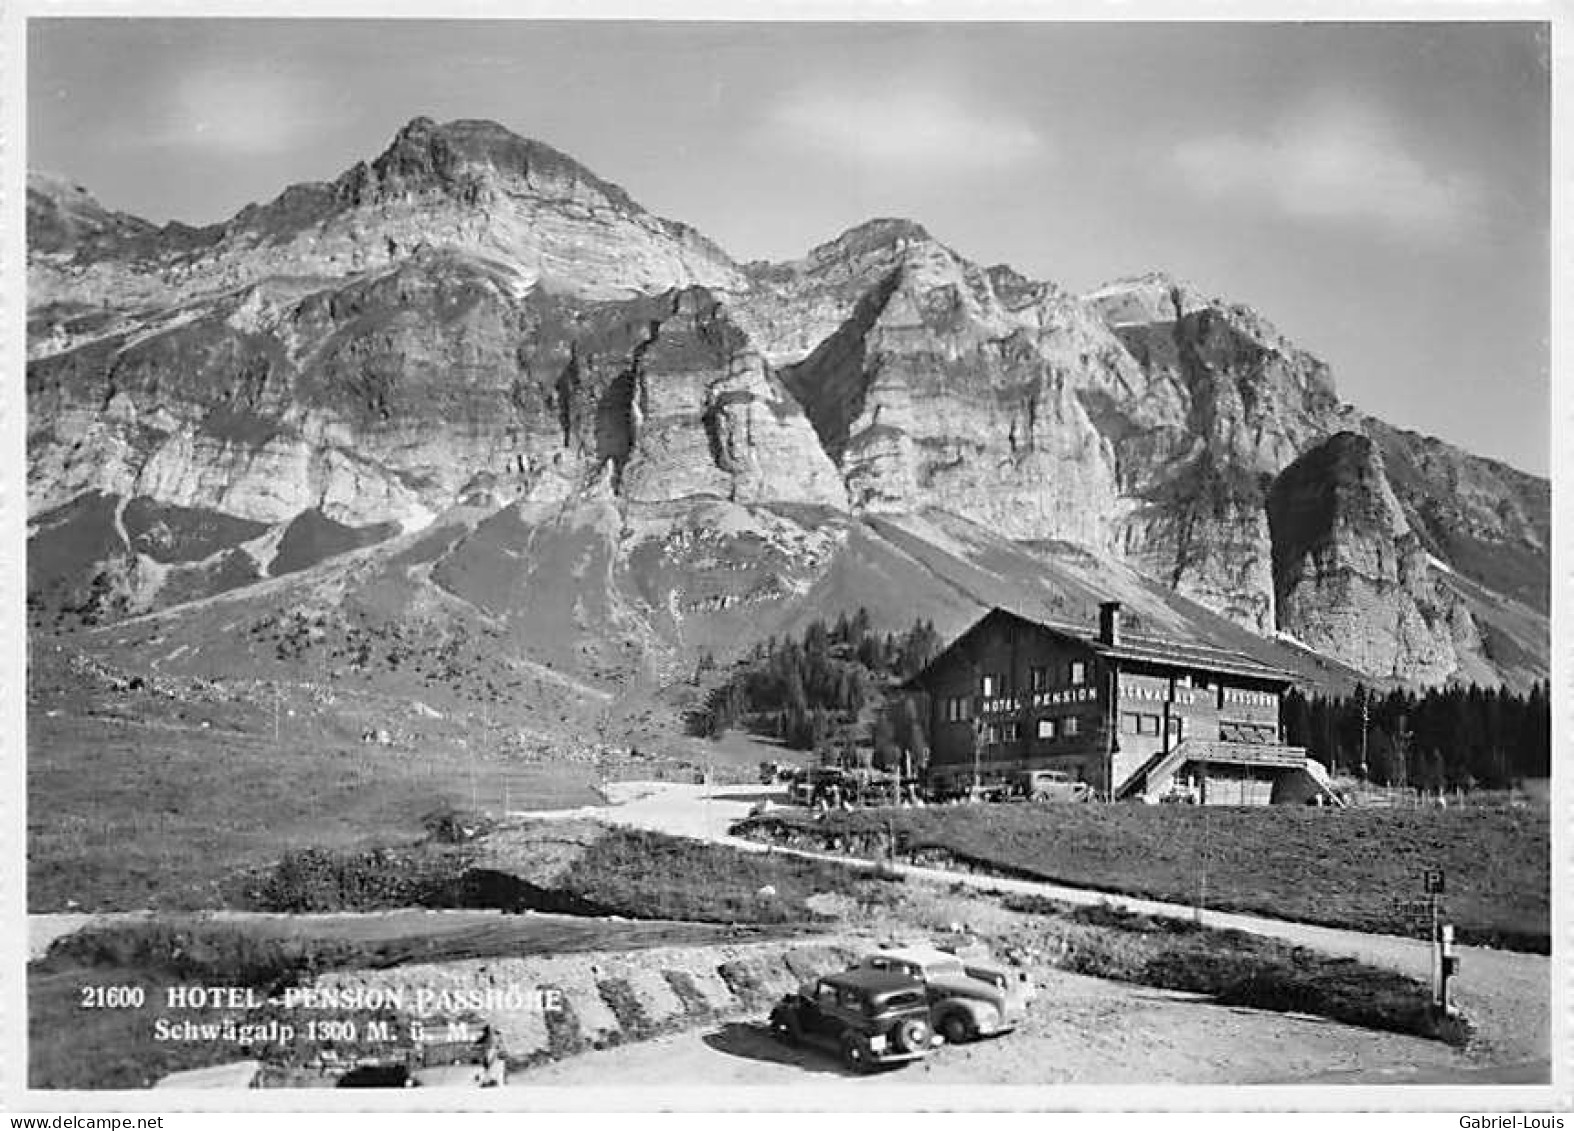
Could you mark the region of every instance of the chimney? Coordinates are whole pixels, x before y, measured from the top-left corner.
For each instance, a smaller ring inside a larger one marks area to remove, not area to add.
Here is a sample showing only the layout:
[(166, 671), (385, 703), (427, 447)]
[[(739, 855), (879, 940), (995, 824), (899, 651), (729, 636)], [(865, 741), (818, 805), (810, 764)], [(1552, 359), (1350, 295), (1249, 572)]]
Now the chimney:
[(1119, 646), (1121, 641), (1120, 634), (1120, 620), (1121, 604), (1117, 601), (1106, 601), (1099, 605), (1099, 638), (1101, 642), (1113, 646)]

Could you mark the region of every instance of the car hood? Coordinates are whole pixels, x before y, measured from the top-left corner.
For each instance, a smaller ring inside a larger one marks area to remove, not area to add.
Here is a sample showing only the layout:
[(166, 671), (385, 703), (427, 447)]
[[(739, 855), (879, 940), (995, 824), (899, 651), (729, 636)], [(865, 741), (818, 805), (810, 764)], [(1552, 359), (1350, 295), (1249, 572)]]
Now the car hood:
[(957, 996), (990, 1002), (1003, 1011), (1013, 1008), (1022, 1002), (1024, 996), (1008, 981), (1006, 990), (1000, 989), (992, 983), (964, 975), (936, 975), (929, 979), (930, 986)]

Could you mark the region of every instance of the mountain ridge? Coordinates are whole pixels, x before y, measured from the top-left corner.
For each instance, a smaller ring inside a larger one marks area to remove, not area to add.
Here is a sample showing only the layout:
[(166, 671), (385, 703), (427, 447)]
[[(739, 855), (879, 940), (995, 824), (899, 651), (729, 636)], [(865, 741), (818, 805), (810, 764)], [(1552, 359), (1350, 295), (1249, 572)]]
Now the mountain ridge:
[[(29, 193), (29, 495), (35, 537), (96, 547), (81, 577), (30, 579), (36, 605), (139, 609), (265, 575), (278, 545), (344, 547), (420, 528), (469, 497), (491, 506), (668, 505), (703, 496), (755, 506), (818, 506), (869, 517), (948, 510), (1025, 543), (1070, 541), (1114, 557), (1261, 636), (1305, 636), (1375, 598), (1330, 587), (1286, 603), (1292, 555), (1274, 552), (1273, 483), (1310, 452), (1347, 431), (1368, 436), (1401, 523), (1366, 530), (1430, 578), (1411, 597), (1460, 625), (1451, 667), (1375, 647), (1354, 650), (1374, 678), (1429, 679), (1495, 672), (1488, 637), (1463, 625), (1489, 615), (1493, 590), (1529, 612), (1496, 618), (1498, 638), (1512, 634), (1515, 680), (1547, 649), (1517, 638), (1545, 609), (1551, 507), (1546, 481), (1376, 421), (1339, 400), (1331, 371), (1249, 307), (1212, 298), (1161, 271), (1110, 282), (1080, 296), (1002, 264), (983, 267), (955, 253), (916, 221), (886, 217), (858, 224), (787, 263), (738, 263), (689, 225), (660, 218), (563, 152), (484, 120), (412, 119), (374, 159), (354, 163), (333, 181), (295, 185), (206, 229), (154, 225), (104, 209), (83, 190), (42, 180)], [(169, 561), (160, 538), (211, 552)], [(1300, 534), (1305, 545), (1340, 545), (1333, 528)], [(1441, 583), (1443, 569), (1457, 569), (1475, 588)]]

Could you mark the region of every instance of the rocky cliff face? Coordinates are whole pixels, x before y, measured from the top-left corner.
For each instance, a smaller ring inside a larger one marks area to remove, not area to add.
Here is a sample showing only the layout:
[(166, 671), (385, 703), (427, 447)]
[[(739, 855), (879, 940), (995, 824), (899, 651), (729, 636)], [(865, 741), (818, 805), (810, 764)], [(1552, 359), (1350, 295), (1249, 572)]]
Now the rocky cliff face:
[[(798, 406), (784, 393), (715, 298), (701, 288), (597, 303), (534, 292), (519, 296), (506, 272), (458, 253), (427, 251), (339, 288), (306, 293), (266, 283), (183, 309), (181, 316), (139, 334), (117, 335), (34, 362), (29, 371), (31, 501), (35, 515), (51, 516), (84, 495), (112, 500), (114, 514), (133, 502), (176, 508), (190, 522), (222, 518), (262, 525), (211, 552), (248, 547), (253, 576), (269, 574), (282, 530), (308, 511), (344, 529), (415, 530), (481, 488), (490, 499), (552, 503), (601, 489), (647, 503), (702, 494), (745, 501), (847, 505), (841, 481)], [(124, 579), (148, 575), (128, 535), (118, 537)], [(132, 606), (156, 602), (157, 583), (136, 584)]]
[(1477, 457), (1436, 439), (1394, 428), (1372, 417), (1362, 417), (1361, 427), (1383, 454), (1386, 473), (1413, 529), (1429, 552), (1469, 578), (1501, 592), (1546, 615), (1550, 610), (1550, 483), (1492, 460)]
[[(1021, 542), (1075, 544), (1114, 558), (1255, 633), (1293, 632), (1379, 676), (1491, 678), (1511, 651), (1517, 679), (1545, 663), (1515, 640), (1545, 618), (1550, 526), (1547, 483), (1359, 415), (1338, 402), (1329, 371), (1248, 308), (1211, 299), (1162, 274), (1119, 281), (1081, 297), (1008, 268), (973, 265), (909, 220), (872, 220), (788, 263), (738, 265), (691, 228), (657, 217), (565, 154), (486, 122), (413, 120), (381, 154), (329, 182), (300, 185), (209, 228), (153, 224), (105, 209), (78, 187), (39, 177), (28, 183), (30, 592), (35, 601), (112, 616), (249, 584), (410, 531), (459, 509), (514, 509), (532, 524), (590, 506), (630, 561), (668, 538), (643, 517), (637, 539), (606, 515), (712, 500), (738, 506), (884, 515), (946, 510)], [(679, 553), (669, 567), (721, 588), (697, 596), (673, 579), (672, 632), (687, 610), (781, 601), (803, 578), (715, 578)], [(1471, 635), (1500, 594), (1515, 605), (1486, 642)], [(1319, 476), (1366, 484), (1323, 498)], [(1368, 436), (1368, 450), (1332, 439), (1347, 429)]]
[(1192, 287), (1159, 273), (1109, 284), (1085, 296), (1137, 362), (1145, 375), (1150, 413), (1123, 428), (1122, 460), (1143, 503), (1124, 524), (1120, 542), (1131, 558), (1156, 575), (1169, 577), (1177, 589), (1257, 630), (1272, 631), (1275, 625), (1270, 537), (1264, 503), (1265, 482), (1336, 425), (1340, 410), (1327, 367), (1289, 342), (1251, 309), (1204, 298)]
[[(982, 269), (958, 256), (914, 224), (880, 220), (848, 233), (768, 277), (755, 272), (762, 295), (748, 299), (746, 320), (764, 337), (766, 353), (792, 357), (804, 340), (823, 334), (817, 347), (782, 371), (785, 384), (803, 404), (828, 453), (838, 462), (855, 506), (874, 512), (941, 506), (1019, 538), (1059, 537), (1107, 548), (1112, 539), (1111, 517), (1122, 508), (1112, 449), (1091, 418), (1082, 394), (1098, 390), (1114, 400), (1129, 395), (1141, 374), (1093, 313), (1051, 284), (1030, 282), (1006, 268)], [(790, 323), (779, 311), (800, 312)]]
[(1480, 649), (1480, 637), (1463, 605), (1435, 583), (1425, 550), (1387, 478), (1381, 451), (1367, 436), (1340, 431), (1291, 464), (1276, 480), (1268, 501), (1274, 541), (1274, 568), (1281, 626), (1314, 649), (1334, 649), (1352, 665), (1374, 677), (1441, 683), (1460, 668), (1462, 653)]

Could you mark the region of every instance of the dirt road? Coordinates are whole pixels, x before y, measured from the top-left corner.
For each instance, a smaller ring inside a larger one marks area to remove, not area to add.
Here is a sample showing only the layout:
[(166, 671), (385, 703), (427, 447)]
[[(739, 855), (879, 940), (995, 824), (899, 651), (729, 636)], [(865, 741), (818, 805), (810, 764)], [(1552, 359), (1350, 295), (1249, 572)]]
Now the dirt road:
[[(1496, 1064), (1551, 1063), (1551, 962), (1547, 956), (1477, 947), (1458, 947), (1461, 963), (1455, 999), (1475, 1023), (1481, 1036), (1474, 1054), (1483, 1062)], [(605, 788), (610, 805), (561, 812), (726, 844), (748, 851), (790, 851), (807, 857), (841, 860), (845, 857), (772, 848), (728, 835), (728, 829), (762, 799), (784, 800), (782, 793), (758, 786), (707, 786), (672, 783), (614, 783)], [(1432, 959), (1430, 943), (1419, 940), (1318, 926), (1252, 915), (1210, 910), (1202, 914), (1204, 924), (1283, 940), (1331, 954), (1349, 956), (1429, 981)], [(896, 865), (909, 879), (961, 885), (979, 891), (1038, 895), (1076, 905), (1112, 904), (1135, 912), (1171, 918), (1194, 918), (1194, 907), (1091, 891), (1051, 883)]]
[(679, 1083), (730, 1086), (814, 1085), (815, 1096), (822, 1096), (822, 1085), (862, 1088), (895, 1085), (1081, 1085), (1298, 1083), (1311, 1076), (1341, 1074), (1359, 1077), (1366, 1065), (1401, 1064), (1447, 1077), (1468, 1065), (1459, 1054), (1438, 1042), (1344, 1026), (1322, 1019), (1218, 1006), (1189, 995), (1052, 972), (1022, 1027), (1010, 1035), (938, 1050), (925, 1061), (860, 1077), (845, 1071), (832, 1052), (785, 1045), (755, 1019), (728, 1021), (703, 1029), (588, 1054), (512, 1074), (510, 1082), (518, 1086), (574, 1085), (657, 1086)]

